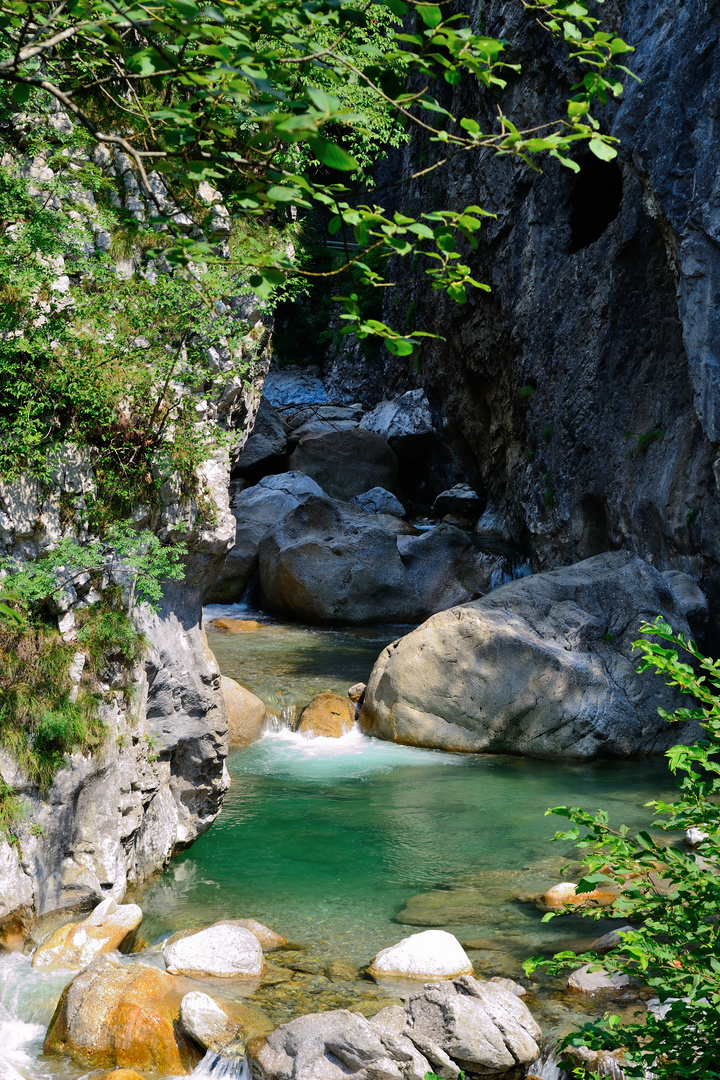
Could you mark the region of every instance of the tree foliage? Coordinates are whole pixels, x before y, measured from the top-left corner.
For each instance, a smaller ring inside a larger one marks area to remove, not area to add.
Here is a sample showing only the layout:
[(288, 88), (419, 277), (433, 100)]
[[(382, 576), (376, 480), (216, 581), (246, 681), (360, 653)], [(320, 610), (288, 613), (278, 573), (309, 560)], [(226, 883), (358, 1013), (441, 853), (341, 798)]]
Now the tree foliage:
[[(133, 158), (147, 195), (153, 196), (148, 170), (159, 171), (179, 200), (190, 198), (200, 180), (209, 179), (225, 190), (234, 213), (252, 215), (320, 207), (330, 214), (330, 230), (342, 236), (347, 264), (359, 268), (370, 285), (383, 289), (389, 281), (366, 254), (418, 259), (433, 289), (446, 290), (455, 302), (465, 303), (468, 288), (486, 286), (474, 280), (464, 254), (475, 246), (484, 211), (472, 205), (463, 212), (438, 211), (415, 218), (401, 213), (387, 215), (363, 180), (373, 155), (414, 129), (438, 148), (429, 172), (459, 155), (488, 153), (518, 156), (532, 167), (538, 155), (549, 154), (573, 169), (572, 148), (583, 141), (603, 160), (616, 156), (612, 138), (602, 133), (592, 108), (621, 93), (622, 57), (632, 49), (618, 36), (603, 31), (587, 0), (518, 0), (549, 34), (565, 42), (578, 73), (564, 114), (524, 131), (502, 112), (497, 94), (521, 72), (508, 43), (472, 30), (470, 20), (444, 4), (398, 0), (217, 0), (212, 5), (185, 0), (1, 0), (0, 5), (0, 83), (10, 87), (18, 107), (36, 93), (52, 96), (98, 141), (119, 147)], [(313, 271), (296, 267), (290, 254), (257, 251), (236, 255), (236, 264), (252, 269), (251, 285), (264, 297), (296, 272), (312, 278)], [(344, 298), (346, 332), (380, 335), (394, 354), (409, 354), (418, 343), (422, 333), (401, 331), (364, 316), (358, 292)], [(496, 107), (497, 121), (486, 131), (473, 116), (453, 116), (440, 102), (443, 84), (455, 85), (465, 78)], [(212, 254), (204, 240), (178, 236), (167, 256), (181, 265)]]
[[(720, 661), (704, 657), (695, 644), (658, 617), (654, 624), (642, 624), (643, 639), (635, 643), (643, 658), (638, 671), (656, 670), (672, 686), (696, 699), (696, 706), (660, 713), (670, 723), (698, 721), (707, 735), (691, 745), (677, 744), (665, 755), (681, 792), (676, 801), (653, 800), (653, 828), (632, 835), (626, 826), (611, 827), (606, 811), (594, 815), (580, 808), (559, 807), (547, 812), (571, 819), (572, 827), (555, 835), (555, 839), (575, 841), (587, 869), (578, 885), (578, 893), (590, 892), (601, 884), (618, 886), (620, 892), (611, 913), (636, 928), (621, 935), (621, 943), (606, 955), (559, 953), (551, 962), (535, 957), (525, 965), (529, 972), (543, 966), (554, 972), (588, 962), (609, 972), (625, 973), (657, 994), (657, 1008), (639, 1011), (633, 1023), (608, 1013), (601, 1021), (584, 1025), (565, 1040), (565, 1047), (582, 1046), (616, 1052), (626, 1076), (662, 1080), (710, 1080), (720, 1077), (720, 755)], [(696, 850), (688, 850), (672, 831), (695, 829)], [(608, 914), (608, 908), (583, 913), (596, 918)], [(591, 1075), (579, 1067), (577, 1075)]]

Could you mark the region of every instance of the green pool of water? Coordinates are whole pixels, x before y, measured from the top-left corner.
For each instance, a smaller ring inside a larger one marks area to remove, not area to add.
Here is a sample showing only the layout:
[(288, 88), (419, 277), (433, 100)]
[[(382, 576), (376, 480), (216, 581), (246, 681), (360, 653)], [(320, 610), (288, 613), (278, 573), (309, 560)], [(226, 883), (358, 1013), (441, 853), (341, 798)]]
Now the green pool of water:
[[(545, 762), (506, 756), (459, 755), (395, 746), (352, 732), (340, 740), (308, 739), (285, 730), (269, 734), (250, 748), (232, 752), (227, 763), (233, 782), (222, 813), (211, 830), (137, 897), (145, 912), (144, 934), (153, 941), (177, 927), (206, 924), (216, 918), (254, 916), (304, 946), (320, 961), (336, 958), (364, 966), (379, 949), (430, 925), (440, 926), (477, 945), (472, 958), (480, 970), (519, 974), (521, 958), (581, 936), (592, 938), (608, 927), (577, 919), (541, 923), (541, 914), (525, 897), (557, 881), (571, 848), (548, 842), (562, 820), (544, 817), (548, 806), (567, 804), (608, 809), (616, 822), (647, 824), (648, 816), (642, 805), (669, 785), (663, 762)], [(240, 635), (209, 634), (223, 672), (237, 678), (272, 704), (282, 695), (303, 702), (320, 689), (342, 689), (367, 675), (378, 652), (395, 634), (388, 628), (339, 631), (273, 625)], [(413, 896), (432, 894), (404, 909)]]

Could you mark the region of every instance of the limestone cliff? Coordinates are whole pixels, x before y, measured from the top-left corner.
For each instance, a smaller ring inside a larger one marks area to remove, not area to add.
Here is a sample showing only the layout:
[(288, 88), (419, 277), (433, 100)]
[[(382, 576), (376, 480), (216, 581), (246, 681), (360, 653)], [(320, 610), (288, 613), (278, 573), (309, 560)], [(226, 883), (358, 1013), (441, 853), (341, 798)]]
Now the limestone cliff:
[[(404, 304), (412, 303), (418, 327), (444, 336), (424, 347), (422, 381), (489, 509), (483, 525), (499, 529), (528, 548), (537, 570), (567, 564), (608, 549), (627, 548), (662, 569), (682, 569), (700, 582), (713, 604), (720, 592), (720, 306), (720, 192), (717, 163), (720, 80), (720, 3), (678, 4), (669, 0), (612, 0), (598, 12), (637, 49), (628, 61), (642, 81), (625, 80), (625, 94), (601, 112), (605, 129), (621, 140), (617, 165), (582, 156), (579, 176), (550, 161), (541, 176), (508, 160), (466, 156), (413, 186), (414, 209), (456, 208), (477, 202), (498, 216), (483, 227), (480, 250), (470, 256), (474, 276), (492, 285), (492, 294), (475, 293), (464, 308), (414, 285), (404, 289)], [(508, 58), (522, 62), (524, 72), (498, 98), (505, 112), (524, 127), (559, 114), (574, 74), (563, 46), (556, 46), (517, 2), (490, 0), (482, 6), (486, 30), (513, 43)], [(464, 83), (442, 102), (456, 115), (479, 116), (490, 125), (494, 101), (480, 102)], [(419, 140), (409, 146), (403, 168), (427, 163)]]

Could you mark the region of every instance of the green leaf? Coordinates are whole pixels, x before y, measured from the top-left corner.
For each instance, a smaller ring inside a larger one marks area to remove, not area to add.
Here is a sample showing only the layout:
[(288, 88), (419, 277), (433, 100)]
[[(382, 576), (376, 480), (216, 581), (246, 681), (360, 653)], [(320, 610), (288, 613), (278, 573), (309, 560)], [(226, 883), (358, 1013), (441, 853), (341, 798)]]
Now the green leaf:
[(308, 137), (307, 141), (315, 155), (321, 163), (339, 171), (356, 171), (360, 168), (357, 160), (344, 149), (324, 139), (317, 137)]
[(382, 4), (396, 15), (402, 17), (408, 13), (408, 6), (401, 0), (381, 0)]
[(617, 157), (617, 151), (611, 146), (599, 139), (594, 138), (589, 141), (589, 150), (598, 158), (605, 161), (610, 161)]
[(438, 26), (442, 21), (442, 14), (440, 8), (434, 5), (418, 4), (416, 9), (425, 24), (432, 29)]
[(476, 134), (480, 132), (480, 126), (475, 120), (468, 118), (462, 118), (459, 125), (472, 134)]

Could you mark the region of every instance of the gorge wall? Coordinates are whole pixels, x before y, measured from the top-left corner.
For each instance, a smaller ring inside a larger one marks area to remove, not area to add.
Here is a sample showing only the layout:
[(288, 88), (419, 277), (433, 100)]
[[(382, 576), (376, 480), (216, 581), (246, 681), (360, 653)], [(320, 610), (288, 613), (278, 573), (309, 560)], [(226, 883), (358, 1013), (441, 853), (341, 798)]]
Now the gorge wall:
[[(680, 569), (698, 580), (713, 604), (720, 594), (720, 304), (720, 182), (717, 169), (720, 86), (719, 4), (637, 0), (609, 0), (597, 13), (637, 49), (627, 60), (641, 81), (625, 77), (625, 94), (600, 111), (604, 129), (620, 139), (618, 162), (605, 164), (584, 153), (579, 176), (549, 160), (540, 175), (508, 159), (465, 155), (411, 185), (410, 212), (478, 204), (498, 215), (482, 229), (479, 251), (468, 254), (473, 276), (492, 285), (492, 294), (473, 292), (464, 307), (410, 283), (386, 304), (386, 313), (395, 325), (410, 304), (417, 327), (443, 336), (424, 345), (421, 380), (441, 417), (443, 437), (454, 445), (488, 507), (483, 523), (527, 548), (537, 570), (567, 564), (606, 550), (627, 548), (662, 569)], [(492, 0), (474, 9), (488, 32), (509, 40), (508, 60), (523, 63), (523, 78), (513, 78), (497, 100), (518, 126), (527, 127), (561, 114), (576, 72), (567, 64), (567, 49), (555, 44), (518, 2)], [(476, 116), (486, 131), (492, 127), (493, 101), (482, 106), (470, 86), (462, 84), (441, 102), (456, 115)], [(391, 359), (369, 365), (365, 382), (390, 397), (399, 382), (412, 386), (414, 375)], [(427, 142), (417, 140), (404, 151), (404, 173), (429, 165)], [(363, 360), (348, 356), (334, 365), (336, 373)], [(356, 393), (365, 385), (355, 369)], [(398, 159), (387, 166), (397, 174)]]

